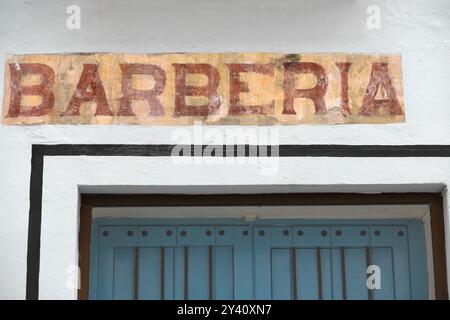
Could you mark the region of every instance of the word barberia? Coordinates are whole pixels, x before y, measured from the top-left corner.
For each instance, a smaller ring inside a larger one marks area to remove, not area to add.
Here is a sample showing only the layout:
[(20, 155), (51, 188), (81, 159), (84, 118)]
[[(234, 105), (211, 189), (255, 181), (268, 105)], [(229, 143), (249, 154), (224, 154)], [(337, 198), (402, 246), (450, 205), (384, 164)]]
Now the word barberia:
[(206, 123), (225, 124), (378, 123), (399, 122), (404, 121), (401, 68), (400, 57), (394, 56), (331, 54), (288, 55), (287, 54), (172, 54), (138, 55), (112, 54), (28, 55), (10, 57), (7, 62), (4, 101), (4, 124), (68, 123), (99, 124), (119, 123), (140, 124), (190, 124), (202, 117)]

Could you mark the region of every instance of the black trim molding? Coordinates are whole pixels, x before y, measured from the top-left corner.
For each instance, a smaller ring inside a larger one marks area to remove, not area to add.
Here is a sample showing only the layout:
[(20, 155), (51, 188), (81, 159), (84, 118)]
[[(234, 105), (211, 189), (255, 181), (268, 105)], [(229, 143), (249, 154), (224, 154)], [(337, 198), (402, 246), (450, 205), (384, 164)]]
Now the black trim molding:
[(254, 156), (255, 149), (259, 157), (273, 156), (282, 157), (450, 157), (450, 145), (290, 145), (268, 146), (232, 145), (222, 146), (212, 146), (190, 145), (184, 146), (164, 144), (152, 145), (98, 145), (94, 144), (66, 145), (32, 145), (31, 171), (30, 182), (30, 204), (28, 234), (27, 267), (26, 298), (32, 300), (39, 299), (39, 275), (42, 205), (42, 189), (44, 156), (138, 156), (153, 157), (172, 156), (175, 149), (183, 151), (181, 153), (177, 151), (176, 156), (202, 156), (205, 148), (227, 150), (219, 155), (212, 152), (212, 156)]

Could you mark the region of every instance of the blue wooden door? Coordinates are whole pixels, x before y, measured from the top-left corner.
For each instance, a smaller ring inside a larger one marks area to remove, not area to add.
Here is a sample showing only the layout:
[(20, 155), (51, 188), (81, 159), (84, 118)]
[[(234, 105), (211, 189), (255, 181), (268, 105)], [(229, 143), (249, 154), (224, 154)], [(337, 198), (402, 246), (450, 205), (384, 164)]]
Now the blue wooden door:
[(102, 299), (251, 299), (253, 295), (252, 280), (249, 276), (252, 272), (252, 239), (249, 227), (245, 226), (162, 226), (103, 226), (99, 228), (98, 240), (97, 281), (91, 281), (91, 286), (96, 287), (93, 298)]
[[(332, 299), (336, 300), (349, 299), (365, 300), (370, 299), (398, 299), (427, 298), (426, 276), (426, 263), (423, 233), (419, 232), (410, 236), (419, 238), (408, 240), (408, 226), (375, 226), (359, 225), (357, 226), (311, 226), (275, 227), (267, 226), (254, 228), (255, 246), (255, 298), (260, 299)], [(379, 273), (379, 288), (367, 284), (373, 266)], [(413, 244), (416, 251), (411, 255), (410, 248), (411, 240), (422, 242)], [(412, 283), (416, 284), (413, 291), (411, 287)], [(411, 256), (416, 257), (413, 264)]]
[[(247, 225), (238, 223), (194, 225), (181, 221), (172, 221), (166, 225), (143, 219), (122, 225), (120, 220), (99, 220), (94, 223), (90, 278), (90, 298), (95, 299), (314, 299), (427, 299), (427, 279), (424, 238), (422, 224), (417, 221), (405, 221), (398, 225), (355, 222), (354, 226), (349, 221), (323, 224), (294, 221)], [(367, 284), (368, 270), (372, 265), (379, 269), (381, 288), (370, 289)]]

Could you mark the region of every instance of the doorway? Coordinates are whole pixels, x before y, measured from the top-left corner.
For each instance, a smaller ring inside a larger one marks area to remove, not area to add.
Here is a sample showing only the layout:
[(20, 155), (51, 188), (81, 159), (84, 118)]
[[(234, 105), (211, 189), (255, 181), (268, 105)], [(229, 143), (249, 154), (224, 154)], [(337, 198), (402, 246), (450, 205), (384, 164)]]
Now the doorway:
[[(89, 284), (80, 291), (80, 298), (101, 299), (315, 299), (426, 299), (430, 297), (442, 298), (443, 285), (436, 282), (446, 274), (439, 273), (443, 257), (438, 256), (439, 250), (436, 212), (428, 201), (419, 203), (429, 205), (431, 220), (431, 238), (427, 238), (423, 219), (401, 217), (366, 219), (352, 218), (338, 210), (333, 217), (315, 219), (303, 217), (279, 219), (264, 218), (251, 221), (235, 218), (130, 217), (92, 216), (92, 208), (115, 208), (125, 213), (124, 207), (155, 208), (165, 208), (153, 211), (165, 214), (176, 203), (180, 209), (192, 210), (193, 205), (203, 204), (203, 212), (210, 211), (232, 210), (233, 205), (256, 205), (260, 208), (278, 208), (282, 197), (290, 206), (280, 212), (295, 210), (294, 201), (286, 195), (260, 197), (255, 203), (255, 195), (163, 195), (159, 197), (119, 195), (82, 195), (80, 242), (80, 265), (82, 269), (82, 283)], [(305, 205), (323, 205), (323, 197), (308, 197)], [(358, 202), (365, 198), (373, 205), (379, 195), (352, 196)], [(329, 211), (347, 204), (344, 194), (340, 204), (327, 205)], [(296, 201), (305, 200), (306, 195), (297, 195)], [(403, 196), (396, 204), (408, 204)], [(417, 193), (415, 205), (422, 200)], [(430, 293), (429, 281), (435, 284)], [(90, 250), (84, 250), (88, 241)], [(384, 216), (392, 214), (384, 212)]]
[[(234, 220), (221, 222), (213, 221), (166, 220), (100, 219), (93, 224), (93, 237), (90, 299), (174, 299), (178, 300), (199, 299), (298, 299), (302, 300), (359, 299), (409, 299), (413, 297), (411, 287), (415, 288), (414, 297), (427, 299), (427, 287), (423, 285), (427, 276), (426, 263), (425, 240), (422, 223), (418, 220), (340, 221), (324, 224), (324, 221), (268, 221), (261, 224), (247, 224)], [(368, 277), (374, 269), (378, 278), (371, 287), (367, 285)], [(411, 263), (416, 267), (411, 270)]]

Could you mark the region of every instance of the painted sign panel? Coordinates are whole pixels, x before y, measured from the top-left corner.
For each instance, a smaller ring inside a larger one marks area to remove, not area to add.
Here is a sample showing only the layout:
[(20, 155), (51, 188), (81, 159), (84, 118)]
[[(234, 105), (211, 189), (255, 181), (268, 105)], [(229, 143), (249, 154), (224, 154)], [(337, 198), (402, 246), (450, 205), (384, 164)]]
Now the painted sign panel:
[(152, 125), (188, 125), (201, 120), (204, 124), (245, 125), (266, 125), (382, 123), (404, 122), (404, 113), (401, 58), (397, 55), (342, 54), (207, 53), (147, 54), (117, 54), (96, 53), (92, 54), (58, 54), (14, 55), (8, 57), (6, 62), (3, 109), (3, 124), (129, 124)]

